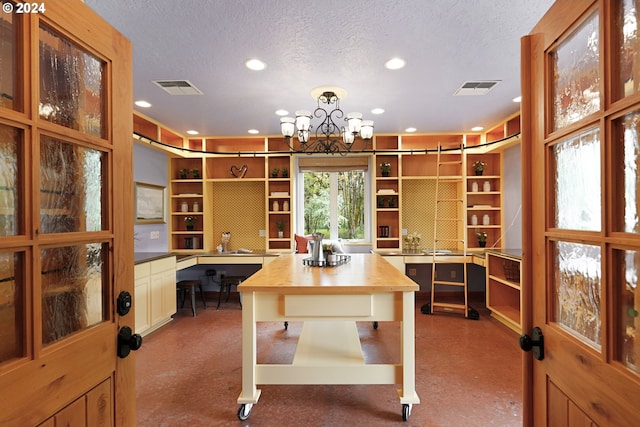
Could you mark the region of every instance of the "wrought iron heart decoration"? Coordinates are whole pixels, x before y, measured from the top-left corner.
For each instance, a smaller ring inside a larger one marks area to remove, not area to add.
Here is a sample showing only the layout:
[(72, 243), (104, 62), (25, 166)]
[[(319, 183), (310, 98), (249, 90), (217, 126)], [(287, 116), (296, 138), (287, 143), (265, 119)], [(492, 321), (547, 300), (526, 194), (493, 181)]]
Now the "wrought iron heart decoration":
[(230, 171), (231, 175), (237, 178), (243, 178), (248, 170), (248, 166), (246, 164), (239, 168), (234, 165), (231, 166)]

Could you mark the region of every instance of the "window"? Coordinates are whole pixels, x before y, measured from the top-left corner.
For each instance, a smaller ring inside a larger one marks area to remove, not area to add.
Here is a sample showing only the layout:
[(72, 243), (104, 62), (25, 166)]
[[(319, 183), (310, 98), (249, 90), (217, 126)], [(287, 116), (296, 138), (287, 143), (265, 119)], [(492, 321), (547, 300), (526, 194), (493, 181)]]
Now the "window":
[(353, 164), (323, 164), (316, 164), (312, 159), (306, 158), (299, 161), (298, 187), (298, 200), (302, 200), (302, 205), (298, 211), (298, 234), (309, 234), (315, 232), (322, 232), (327, 239), (362, 240), (369, 241), (370, 217), (369, 188), (370, 177), (368, 171), (368, 158), (361, 158)]

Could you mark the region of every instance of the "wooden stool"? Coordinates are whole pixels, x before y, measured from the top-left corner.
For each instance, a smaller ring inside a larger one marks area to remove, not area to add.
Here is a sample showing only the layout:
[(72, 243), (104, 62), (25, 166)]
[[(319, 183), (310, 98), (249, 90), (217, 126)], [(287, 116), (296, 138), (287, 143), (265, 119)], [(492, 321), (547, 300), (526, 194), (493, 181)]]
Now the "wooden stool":
[[(239, 285), (242, 281), (247, 278), (244, 276), (221, 276), (221, 282), (218, 301), (217, 309), (219, 308), (221, 301), (222, 293), (226, 290), (226, 302), (228, 302), (230, 295), (231, 287)], [(242, 309), (242, 303), (240, 299), (240, 306)]]
[(189, 291), (191, 298), (191, 304), (192, 312), (194, 317), (196, 316), (195, 295), (197, 286), (199, 288), (205, 310), (206, 308), (206, 301), (202, 286), (200, 280), (182, 280), (177, 283), (177, 290), (181, 298), (181, 308), (184, 307), (185, 299), (185, 293)]

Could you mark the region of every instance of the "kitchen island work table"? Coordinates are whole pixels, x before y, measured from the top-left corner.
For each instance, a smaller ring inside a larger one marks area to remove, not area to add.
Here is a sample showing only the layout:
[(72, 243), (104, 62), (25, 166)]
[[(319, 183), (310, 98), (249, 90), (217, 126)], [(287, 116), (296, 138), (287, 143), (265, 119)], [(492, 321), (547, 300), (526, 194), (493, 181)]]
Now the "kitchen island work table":
[[(256, 384), (397, 384), (403, 419), (408, 420), (413, 404), (420, 403), (415, 387), (415, 296), (419, 286), (377, 254), (350, 254), (350, 262), (334, 267), (315, 267), (303, 265), (303, 260), (309, 255), (292, 254), (279, 256), (237, 287), (243, 298), (242, 321), (242, 391), (236, 402), (240, 404), (237, 416), (242, 420), (247, 420), (261, 393)], [(302, 321), (303, 325), (292, 364), (257, 364), (257, 321)], [(400, 361), (393, 364), (365, 364), (355, 321), (400, 321)]]

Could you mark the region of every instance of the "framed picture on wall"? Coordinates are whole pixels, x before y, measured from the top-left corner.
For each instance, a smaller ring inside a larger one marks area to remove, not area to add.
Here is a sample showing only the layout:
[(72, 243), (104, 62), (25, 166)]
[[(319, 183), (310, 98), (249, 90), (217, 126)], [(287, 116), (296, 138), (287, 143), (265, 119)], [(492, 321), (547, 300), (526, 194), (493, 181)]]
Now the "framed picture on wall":
[(136, 224), (151, 224), (166, 223), (166, 187), (138, 182), (135, 182), (135, 220)]

